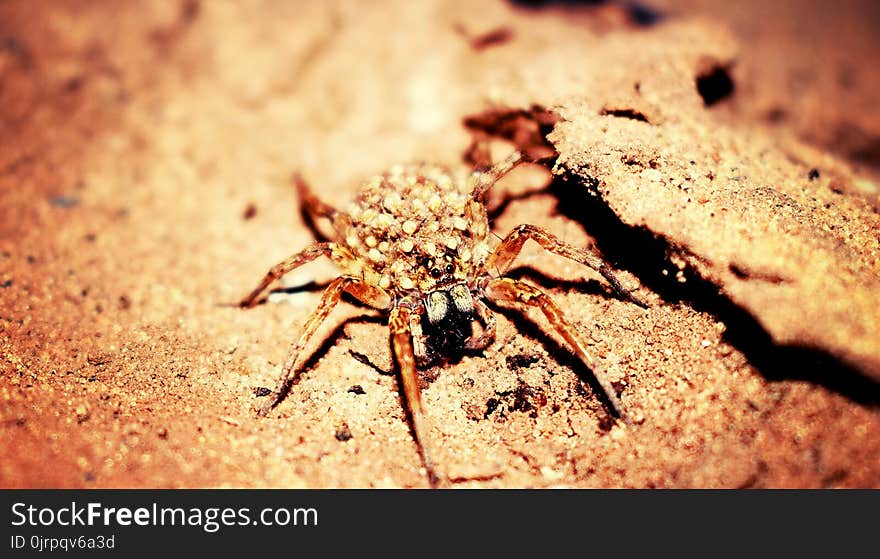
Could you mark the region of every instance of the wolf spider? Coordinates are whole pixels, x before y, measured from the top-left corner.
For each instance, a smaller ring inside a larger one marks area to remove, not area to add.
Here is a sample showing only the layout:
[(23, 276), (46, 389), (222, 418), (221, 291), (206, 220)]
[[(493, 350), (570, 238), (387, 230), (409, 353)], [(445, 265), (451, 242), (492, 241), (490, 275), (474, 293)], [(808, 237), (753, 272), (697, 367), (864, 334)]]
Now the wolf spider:
[[(482, 350), (495, 340), (496, 319), (483, 300), (537, 307), (592, 372), (617, 415), (624, 419), (624, 410), (600, 364), (592, 357), (580, 335), (548, 295), (528, 283), (503, 276), (529, 238), (550, 252), (570, 259), (598, 271), (619, 295), (639, 305), (646, 306), (623, 287), (599, 254), (566, 244), (544, 229), (529, 224), (515, 227), (494, 249), (490, 247), (490, 229), (484, 197), (491, 186), (525, 159), (518, 151), (487, 170), (475, 171), (462, 181), (456, 181), (447, 169), (433, 165), (397, 166), (365, 183), (347, 212), (340, 211), (319, 200), (298, 175), (294, 180), (305, 212), (313, 219), (328, 218), (336, 235), (334, 242), (316, 242), (271, 268), (257, 287), (239, 303), (241, 307), (252, 307), (268, 286), (292, 270), (323, 255), (329, 258), (345, 272), (326, 287), (320, 303), (307, 320), (302, 333), (289, 351), (271, 398), (258, 412), (264, 416), (282, 400), (299, 370), (296, 366), (303, 349), (346, 291), (369, 307), (388, 312), (391, 342), (413, 433), (431, 487), (437, 487), (439, 480), (427, 444), (429, 425), (422, 405), (416, 370), (466, 350)], [(481, 322), (482, 333), (473, 335), (473, 321)]]

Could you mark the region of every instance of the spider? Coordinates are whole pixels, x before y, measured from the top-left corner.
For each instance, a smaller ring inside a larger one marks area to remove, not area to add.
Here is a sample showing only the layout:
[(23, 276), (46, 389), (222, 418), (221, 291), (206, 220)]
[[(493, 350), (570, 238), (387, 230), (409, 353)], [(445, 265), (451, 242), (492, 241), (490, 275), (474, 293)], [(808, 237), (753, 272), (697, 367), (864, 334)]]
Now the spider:
[[(490, 187), (526, 158), (518, 151), (490, 168), (475, 171), (464, 180), (457, 182), (446, 168), (429, 164), (397, 166), (365, 183), (347, 213), (322, 202), (297, 174), (293, 179), (306, 214), (313, 219), (328, 218), (335, 233), (335, 242), (315, 242), (271, 268), (256, 288), (239, 303), (239, 307), (251, 308), (270, 285), (290, 271), (323, 255), (329, 258), (344, 271), (325, 288), (320, 303), (306, 321), (302, 334), (291, 346), (271, 398), (258, 411), (264, 416), (284, 398), (299, 371), (297, 365), (303, 349), (346, 291), (364, 304), (389, 314), (390, 341), (413, 434), (431, 488), (440, 482), (427, 444), (429, 428), (418, 385), (417, 368), (425, 368), (454, 355), (482, 350), (494, 341), (497, 320), (484, 301), (538, 307), (557, 332), (591, 370), (616, 414), (625, 420), (624, 410), (600, 364), (592, 357), (580, 335), (549, 296), (535, 286), (503, 275), (529, 238), (543, 248), (598, 271), (621, 297), (644, 307), (644, 303), (627, 291), (598, 254), (566, 244), (544, 229), (526, 224), (515, 227), (494, 249), (490, 248), (491, 233), (484, 198)], [(475, 336), (473, 321), (479, 321), (483, 330)]]

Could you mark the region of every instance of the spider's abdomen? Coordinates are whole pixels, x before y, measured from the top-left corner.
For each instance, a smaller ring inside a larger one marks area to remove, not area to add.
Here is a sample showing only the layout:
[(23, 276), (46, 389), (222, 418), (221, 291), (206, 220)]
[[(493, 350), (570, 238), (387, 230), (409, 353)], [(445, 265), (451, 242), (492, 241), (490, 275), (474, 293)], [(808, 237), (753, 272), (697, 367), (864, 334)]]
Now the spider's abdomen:
[(489, 252), (485, 237), (489, 230), (484, 207), (471, 199), (472, 184), (468, 181), (456, 181), (448, 170), (438, 166), (425, 164), (414, 166), (397, 166), (367, 182), (348, 211), (352, 221), (342, 241), (361, 268), (350, 271), (383, 288), (405, 293), (416, 290), (426, 294), (444, 284), (466, 281), (472, 269), (483, 262)]

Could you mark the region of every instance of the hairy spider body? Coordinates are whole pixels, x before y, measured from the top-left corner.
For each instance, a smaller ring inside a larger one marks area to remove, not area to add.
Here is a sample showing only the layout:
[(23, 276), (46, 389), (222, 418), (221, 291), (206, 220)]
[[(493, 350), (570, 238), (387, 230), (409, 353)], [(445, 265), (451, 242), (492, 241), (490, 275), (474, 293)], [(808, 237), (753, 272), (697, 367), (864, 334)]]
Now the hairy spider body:
[(476, 274), (490, 253), (487, 237), (489, 229), (485, 207), (471, 196), (472, 186), (466, 181), (454, 181), (450, 172), (439, 166), (424, 164), (415, 166), (398, 166), (366, 183), (346, 213), (335, 212), (329, 216), (340, 239), (332, 257), (347, 272), (390, 292), (396, 304), (419, 310), (422, 333), (415, 346), (416, 363), (422, 368), (443, 357), (448, 357), (460, 352), (471, 335), (474, 303), (471, 293), (475, 286)]
[[(529, 225), (518, 226), (493, 250), (489, 243), (490, 227), (483, 198), (489, 187), (523, 160), (517, 152), (485, 172), (476, 171), (463, 180), (455, 180), (447, 169), (433, 165), (397, 166), (365, 183), (354, 202), (344, 213), (320, 201), (297, 175), (295, 182), (305, 210), (314, 218), (329, 218), (336, 235), (334, 242), (315, 243), (272, 268), (257, 287), (239, 303), (243, 307), (252, 307), (266, 288), (285, 273), (322, 255), (331, 258), (344, 272), (327, 287), (319, 305), (306, 322), (302, 335), (291, 347), (271, 399), (259, 412), (264, 416), (284, 397), (291, 383), (302, 350), (345, 291), (367, 305), (388, 312), (392, 346), (415, 439), (432, 488), (439, 482), (427, 446), (428, 422), (422, 407), (416, 370), (469, 350), (482, 350), (495, 339), (495, 317), (483, 301), (534, 306), (540, 309), (556, 330), (591, 369), (616, 413), (623, 418), (623, 409), (603, 371), (557, 305), (543, 292), (524, 282), (502, 277), (528, 238), (548, 250), (598, 270), (619, 294), (644, 307), (622, 286), (599, 255), (565, 244), (540, 228)], [(482, 323), (482, 332), (474, 337), (473, 321)]]

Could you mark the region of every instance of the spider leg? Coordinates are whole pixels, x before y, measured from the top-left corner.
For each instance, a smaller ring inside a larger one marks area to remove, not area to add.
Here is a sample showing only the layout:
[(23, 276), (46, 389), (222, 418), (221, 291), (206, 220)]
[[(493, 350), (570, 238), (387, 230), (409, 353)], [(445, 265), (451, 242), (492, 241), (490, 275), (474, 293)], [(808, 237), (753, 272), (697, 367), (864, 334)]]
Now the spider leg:
[(299, 173), (294, 173), (292, 177), (292, 181), (303, 209), (314, 218), (323, 217), (332, 218), (339, 210), (322, 201), (316, 196), (308, 184)]
[(321, 256), (330, 256), (335, 246), (334, 243), (326, 242), (313, 243), (301, 251), (288, 257), (288, 258), (272, 267), (266, 274), (258, 286), (247, 296), (240, 301), (239, 306), (243, 308), (249, 308), (255, 305), (258, 298), (267, 287), (290, 271), (311, 261)]
[(475, 338), (470, 339), (465, 343), (465, 348), (469, 350), (481, 350), (485, 348), (494, 341), (496, 333), (496, 328), (497, 322), (494, 315), (488, 307), (478, 297), (473, 300), (475, 313), (483, 325), (484, 329), (481, 335)]
[(625, 421), (626, 417), (623, 407), (616, 394), (602, 367), (592, 356), (587, 349), (585, 344), (571, 323), (565, 317), (559, 306), (546, 294), (537, 288), (523, 282), (509, 278), (491, 279), (484, 290), (492, 302), (503, 303), (517, 303), (537, 307), (541, 310), (557, 333), (561, 335), (574, 350), (579, 359), (589, 367), (618, 416)]
[(295, 188), (303, 210), (311, 222), (310, 225), (315, 227), (315, 222), (320, 218), (328, 218), (331, 222), (334, 230), (339, 234), (340, 238), (344, 236), (344, 232), (351, 223), (351, 219), (349, 215), (320, 200), (308, 184), (299, 173), (294, 173), (292, 179)]
[(608, 282), (619, 296), (634, 303), (643, 308), (649, 308), (648, 304), (639, 299), (622, 285), (606, 262), (596, 252), (577, 248), (561, 241), (556, 237), (547, 231), (534, 225), (523, 224), (516, 227), (507, 235), (489, 257), (484, 269), (503, 275), (508, 270), (512, 262), (519, 254), (526, 240), (531, 239), (538, 243), (541, 247), (550, 252), (567, 258), (598, 271)]
[(520, 163), (524, 161), (523, 155), (519, 151), (515, 151), (505, 159), (496, 164), (487, 171), (484, 172), (478, 171), (471, 175), (471, 181), (473, 182), (472, 199), (476, 201), (481, 202), (488, 189)]
[(427, 437), (430, 427), (422, 406), (412, 342), (411, 326), (413, 313), (408, 307), (398, 306), (392, 310), (389, 322), (389, 326), (391, 333), (394, 356), (399, 368), (405, 403), (408, 411), (415, 440), (431, 487), (437, 489), (439, 480), (434, 468), (430, 455), (426, 447)]
[(338, 303), (343, 292), (348, 292), (364, 303), (379, 309), (388, 309), (391, 304), (391, 296), (382, 289), (363, 282), (360, 278), (352, 276), (340, 276), (332, 281), (323, 293), (321, 301), (318, 306), (307, 319), (302, 333), (297, 341), (291, 345), (275, 387), (271, 397), (264, 406), (259, 409), (258, 414), (264, 416), (283, 398), (292, 380), (292, 375), (299, 372), (294, 367), (301, 352), (322, 323)]
[(476, 136), (467, 149), (464, 154), (465, 160), (470, 163), (475, 171), (482, 172), (489, 170), (492, 166), (492, 159), (488, 135), (481, 134)]

